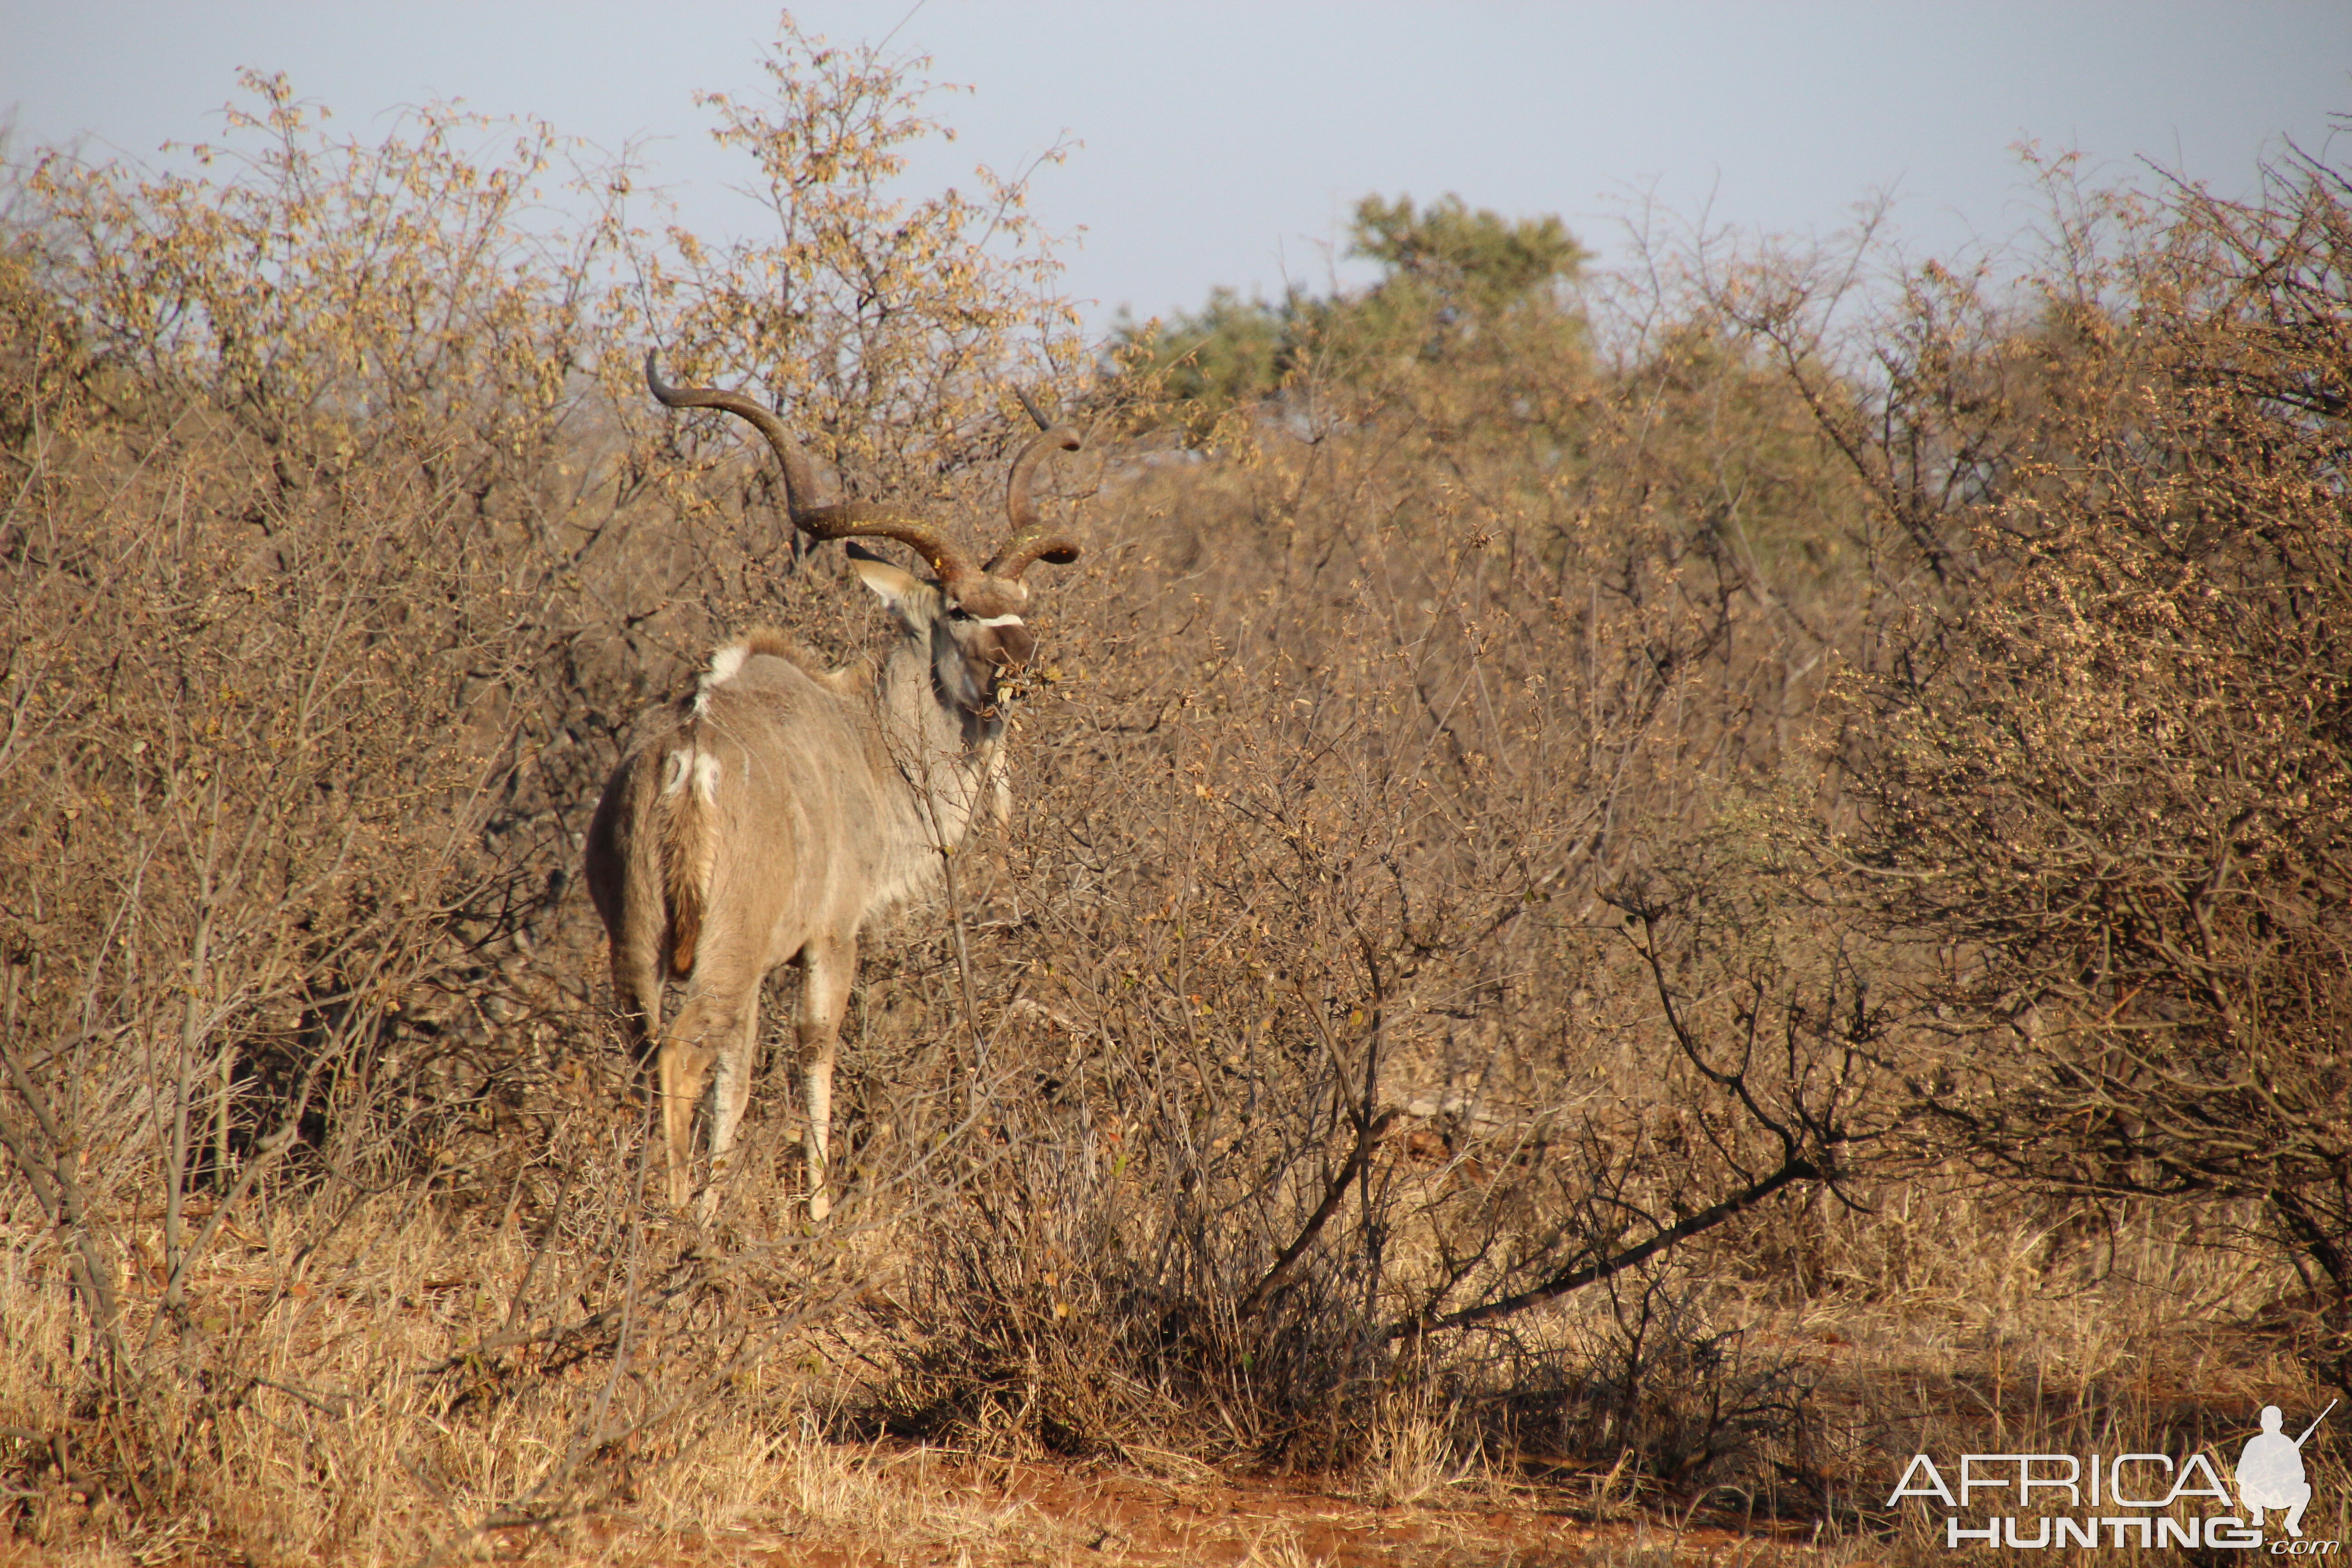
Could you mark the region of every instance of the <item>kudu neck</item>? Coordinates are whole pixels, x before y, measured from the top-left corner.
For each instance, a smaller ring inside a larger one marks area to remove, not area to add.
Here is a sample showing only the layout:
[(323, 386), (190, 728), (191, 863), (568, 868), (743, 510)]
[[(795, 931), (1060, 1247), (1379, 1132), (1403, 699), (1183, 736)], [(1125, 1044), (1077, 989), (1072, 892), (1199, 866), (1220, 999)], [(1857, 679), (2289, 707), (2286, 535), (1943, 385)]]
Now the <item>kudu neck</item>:
[(913, 637), (903, 637), (877, 662), (871, 689), (882, 716), (881, 732), (892, 763), (909, 791), (914, 809), (940, 842), (951, 848), (961, 845), (975, 815), (992, 808), (992, 796), (1000, 784), (1003, 717), (992, 700), (982, 711), (956, 700), (937, 673), (932, 649)]

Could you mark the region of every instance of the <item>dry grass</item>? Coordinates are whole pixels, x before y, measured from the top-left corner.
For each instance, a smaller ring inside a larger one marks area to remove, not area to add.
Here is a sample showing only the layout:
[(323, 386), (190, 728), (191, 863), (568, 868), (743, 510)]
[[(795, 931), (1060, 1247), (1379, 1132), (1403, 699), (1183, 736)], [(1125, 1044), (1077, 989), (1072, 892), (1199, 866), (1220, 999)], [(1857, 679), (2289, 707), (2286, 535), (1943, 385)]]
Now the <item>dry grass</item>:
[[(136, 1527), (130, 1500), (48, 1474), (22, 1536), (65, 1562), (145, 1561), (234, 1539), (253, 1561), (410, 1562), (427, 1552), (632, 1562), (652, 1543), (687, 1557), (776, 1552), (807, 1562), (1186, 1561), (1185, 1551), (1242, 1552), (1227, 1561), (1386, 1562), (1568, 1561), (1563, 1552), (1687, 1552), (1638, 1542), (1683, 1523), (1781, 1533), (1748, 1496), (1680, 1497), (1636, 1462), (1528, 1464), (1541, 1447), (1481, 1449), (1479, 1415), (1427, 1383), (1400, 1386), (1372, 1413), (1360, 1457), (1320, 1489), (1251, 1483), (1138, 1447), (1111, 1467), (1002, 1466), (963, 1448), (841, 1438), (825, 1416), (907, 1328), (887, 1303), (856, 1307), (822, 1331), (784, 1333), (690, 1426), (618, 1458), (586, 1510), (556, 1507), (530, 1525), (500, 1522), (575, 1443), (603, 1377), (467, 1368), (467, 1348), (494, 1334), (533, 1249), (528, 1227), (475, 1208), (454, 1214), (387, 1197), (339, 1218), (342, 1239), (302, 1252), (307, 1216), (299, 1203), (257, 1215), (194, 1285), (190, 1309), (214, 1363), (236, 1367), (254, 1385), (201, 1436), (205, 1459), (164, 1531)], [(1896, 1212), (1824, 1240), (1836, 1284), (1792, 1304), (1768, 1281), (1712, 1289), (1713, 1319), (1805, 1374), (1817, 1465), (1875, 1488), (1888, 1456), (1916, 1451), (2081, 1451), (2225, 1442), (2200, 1415), (2240, 1404), (2242, 1389), (2298, 1389), (2301, 1371), (2224, 1326), (2231, 1307), (2262, 1300), (2261, 1269), (2144, 1224), (2054, 1265), (2048, 1237), (1948, 1192), (1930, 1217)], [(100, 1447), (104, 1436), (63, 1407), (79, 1316), (52, 1247), (21, 1245), (5, 1251), (5, 1424)], [(1523, 1365), (1596, 1366), (1620, 1325), (1604, 1305), (1584, 1301), (1523, 1326)], [(1824, 1500), (1850, 1532), (1880, 1499), (1849, 1492)], [(694, 1354), (656, 1341), (644, 1352), (668, 1377)], [(561, 1277), (595, 1272), (594, 1259), (567, 1256), (537, 1265)], [(1851, 1549), (1875, 1559), (1886, 1546), (1862, 1531)], [(2093, 1262), (2098, 1278), (2053, 1282)]]

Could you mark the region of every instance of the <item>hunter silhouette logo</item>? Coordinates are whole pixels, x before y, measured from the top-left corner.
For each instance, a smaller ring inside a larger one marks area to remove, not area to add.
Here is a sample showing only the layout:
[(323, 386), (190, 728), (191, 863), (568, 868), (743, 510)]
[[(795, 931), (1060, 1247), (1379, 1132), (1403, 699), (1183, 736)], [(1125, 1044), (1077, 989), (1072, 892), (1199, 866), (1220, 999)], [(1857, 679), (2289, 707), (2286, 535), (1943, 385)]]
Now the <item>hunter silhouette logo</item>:
[[(2331, 1401), (2299, 1436), (2288, 1436), (2279, 1406), (2262, 1408), (2259, 1431), (2243, 1442), (2235, 1468), (2237, 1512), (2223, 1473), (2224, 1449), (2191, 1448), (2176, 1456), (2147, 1451), (2080, 1455), (2051, 1452), (1964, 1453), (1940, 1466), (1927, 1453), (1914, 1454), (1885, 1506), (1894, 1509), (1911, 1500), (1939, 1506), (1945, 1548), (2261, 1551), (2279, 1557), (2338, 1556), (2342, 1541), (2305, 1539), (2302, 1525), (2313, 1494), (2303, 1449), (2338, 1402)], [(2264, 1515), (2283, 1512), (2284, 1535), (2265, 1540)]]
[(2283, 1432), (2283, 1413), (2277, 1405), (2265, 1405), (2260, 1414), (2261, 1432), (2246, 1442), (2235, 1470), (2241, 1501), (2253, 1528), (2261, 1528), (2265, 1510), (2286, 1510), (2285, 1529), (2290, 1536), (2300, 1540), (2302, 1518), (2313, 1494), (2305, 1474), (2300, 1449), (2337, 1402), (2333, 1400), (2300, 1436), (2290, 1440)]

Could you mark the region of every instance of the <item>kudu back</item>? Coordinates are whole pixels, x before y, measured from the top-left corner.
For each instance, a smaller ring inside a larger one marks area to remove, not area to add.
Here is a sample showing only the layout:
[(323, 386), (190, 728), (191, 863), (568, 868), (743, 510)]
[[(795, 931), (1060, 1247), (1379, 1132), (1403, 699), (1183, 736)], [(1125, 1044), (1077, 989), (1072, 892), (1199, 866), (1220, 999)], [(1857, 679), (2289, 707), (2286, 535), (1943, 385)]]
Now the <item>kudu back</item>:
[[(585, 875), (608, 935), (616, 1000), (636, 1053), (656, 1055), (671, 1201), (683, 1208), (693, 1195), (693, 1115), (709, 1079), (711, 1175), (698, 1213), (711, 1215), (747, 1100), (761, 984), (776, 964), (795, 961), (804, 972), (796, 1029), (812, 1216), (824, 1217), (832, 1080), (839, 1021), (855, 974), (860, 930), (877, 911), (933, 884), (977, 813), (1008, 810), (1000, 688), (1031, 659), (1035, 640), (1023, 621), (1030, 564), (1076, 560), (1077, 542), (1039, 522), (1029, 492), (1034, 468), (1050, 449), (1077, 450), (1079, 437), (1066, 426), (1041, 429), (1013, 463), (1006, 490), (1011, 536), (982, 566), (941, 527), (887, 506), (816, 504), (812, 467), (777, 416), (736, 393), (665, 386), (649, 351), (645, 370), (653, 395), (667, 406), (720, 408), (753, 425), (782, 463), (788, 510), (796, 527), (816, 539), (886, 538), (910, 545), (933, 570), (927, 581), (850, 545), (856, 572), (889, 608), (898, 634), (884, 650), (836, 671), (814, 668), (782, 632), (758, 628), (719, 648), (670, 722), (624, 759), (604, 789), (588, 833)], [(676, 1018), (663, 1021), (664, 985), (685, 986)]]

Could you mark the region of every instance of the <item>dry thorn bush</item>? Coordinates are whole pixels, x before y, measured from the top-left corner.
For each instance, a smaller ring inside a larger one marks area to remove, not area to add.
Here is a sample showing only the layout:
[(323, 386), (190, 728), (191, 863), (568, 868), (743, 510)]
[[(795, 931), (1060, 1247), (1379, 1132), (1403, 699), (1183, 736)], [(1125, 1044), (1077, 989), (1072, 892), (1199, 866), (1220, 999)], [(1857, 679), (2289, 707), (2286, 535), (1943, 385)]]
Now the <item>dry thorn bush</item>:
[[(50, 156), (14, 170), (1, 239), (0, 1100), (0, 1476), (13, 1528), (45, 1549), (264, 1558), (442, 1556), (541, 1534), (589, 1552), (617, 1528), (985, 1553), (1004, 1521), (889, 1476), (909, 1443), (998, 1462), (1060, 1456), (1197, 1481), (1204, 1464), (1326, 1474), (1381, 1506), (1533, 1487), (1606, 1521), (1696, 1517), (1909, 1547), (1875, 1482), (1915, 1450), (2219, 1441), (2261, 1402), (2344, 1377), (2344, 692), (2342, 178), (2294, 164), (2258, 203), (2059, 194), (2056, 258), (2021, 295), (1952, 268), (1800, 257), (1643, 230), (1643, 268), (1601, 279), (1558, 225), (1376, 199), (1359, 214), (1375, 289), (1211, 313), (1088, 362), (1014, 181), (925, 202), (894, 195), (904, 147), (934, 131), (912, 66), (786, 33), (760, 96), (709, 100), (772, 199), (774, 235), (722, 247), (635, 226), (628, 170), (583, 163), (552, 133), (427, 110), (374, 144), (339, 141), (274, 79), (192, 172), (156, 175)], [(845, 493), (983, 516), (1027, 386), (1116, 437), (1067, 489), (1089, 552), (1055, 589), (1013, 742), (1014, 819), (870, 952), (843, 1033), (844, 1200), (818, 1229), (797, 1205), (788, 1073), (760, 1073), (723, 1230), (699, 1233), (646, 1193), (646, 1100), (612, 1030), (593, 917), (572, 884), (583, 816), (636, 721), (731, 625), (773, 619), (831, 656), (874, 636), (837, 559), (800, 547), (734, 431), (655, 410), (635, 379), (649, 342), (693, 380), (759, 386), (788, 409)], [(533, 204), (562, 177), (590, 216), (567, 228)]]
[[(542, 127), (505, 130), (432, 109), (373, 143), (337, 140), (280, 79), (250, 79), (253, 105), (185, 174), (158, 175), (51, 154), (16, 171), (0, 306), (6, 461), (5, 990), (0, 1000), (12, 1280), (6, 1459), (17, 1520), (41, 1540), (121, 1537), (142, 1552), (194, 1542), (278, 1558), (463, 1543), (500, 1526), (552, 1527), (766, 1427), (792, 1431), (778, 1348), (878, 1268), (875, 1211), (814, 1237), (784, 1223), (781, 1185), (746, 1202), (744, 1246), (694, 1251), (642, 1203), (643, 1110), (614, 1055), (571, 880), (579, 829), (633, 712), (743, 605), (783, 600), (816, 643), (856, 638), (832, 563), (807, 570), (766, 531), (738, 528), (716, 462), (605, 385), (647, 335), (755, 355), (761, 252), (721, 267), (661, 249), (625, 223), (626, 169), (573, 168), (594, 220), (551, 234), (534, 205), (571, 152)], [(1058, 321), (1018, 258), (1018, 186), (984, 209), (936, 203), (886, 227), (909, 254), (862, 273), (845, 245), (893, 216), (876, 193), (912, 122), (896, 75), (788, 34), (777, 82), (812, 71), (851, 131), (810, 147), (802, 100), (730, 107), (728, 134), (759, 151), (793, 219), (833, 237), (835, 267), (786, 319), (928, 367), (919, 389), (877, 361), (873, 383), (835, 388), (835, 423), (902, 441), (835, 454), (845, 464), (934, 466), (891, 398), (918, 397), (982, 447), (1017, 331)], [(900, 1143), (866, 1163), (872, 1209), (895, 1219), (926, 1213), (956, 1130), (912, 1084)]]

